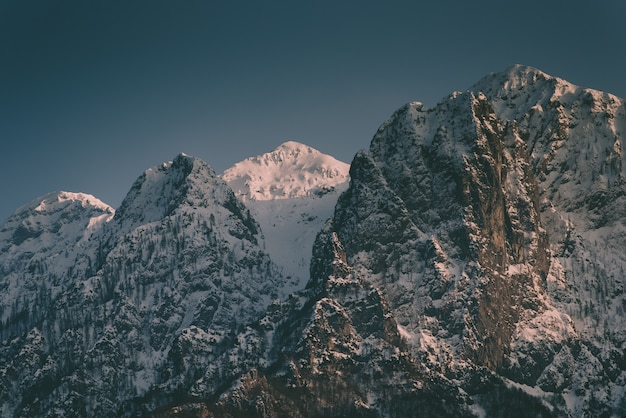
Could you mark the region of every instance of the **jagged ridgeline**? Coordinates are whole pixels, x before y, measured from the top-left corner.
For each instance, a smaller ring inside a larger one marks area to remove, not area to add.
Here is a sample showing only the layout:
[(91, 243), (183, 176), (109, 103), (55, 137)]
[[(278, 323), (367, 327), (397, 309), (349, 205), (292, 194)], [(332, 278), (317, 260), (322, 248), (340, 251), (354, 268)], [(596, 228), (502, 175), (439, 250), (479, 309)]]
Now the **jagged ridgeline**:
[(1, 273), (2, 297), (2, 369), (0, 390), (5, 416), (54, 416), (58, 415), (105, 416), (149, 411), (162, 402), (186, 392), (197, 376), (207, 368), (214, 353), (219, 353), (231, 344), (242, 327), (262, 316), (271, 301), (278, 299), (285, 280), (262, 247), (263, 241), (259, 226), (233, 192), (204, 162), (181, 154), (172, 162), (147, 170), (136, 182), (116, 212), (89, 196), (64, 193), (47, 196), (38, 204), (19, 209), (3, 228)]
[(465, 92), (452, 94), (430, 109), (416, 102), (400, 108), (378, 129), (368, 150), (358, 152), (349, 167), (302, 144), (287, 142), (270, 153), (243, 161), (219, 176), (203, 161), (184, 155), (142, 174), (117, 211), (88, 194), (52, 193), (16, 211), (0, 231), (0, 400), (3, 416), (135, 416), (298, 417), (621, 416), (626, 414), (626, 275), (626, 165), (622, 147), (626, 129), (625, 101), (612, 95), (580, 87), (519, 64), (481, 80)]

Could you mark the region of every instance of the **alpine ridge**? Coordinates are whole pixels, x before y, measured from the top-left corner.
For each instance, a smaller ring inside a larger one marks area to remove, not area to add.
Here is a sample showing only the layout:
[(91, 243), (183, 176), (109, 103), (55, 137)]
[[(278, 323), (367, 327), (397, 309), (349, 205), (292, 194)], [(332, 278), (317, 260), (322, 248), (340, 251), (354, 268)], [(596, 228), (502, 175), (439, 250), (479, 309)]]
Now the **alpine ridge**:
[(405, 104), (378, 128), (367, 150), (358, 151), (349, 166), (300, 143), (288, 142), (268, 153), (242, 161), (218, 176), (203, 160), (182, 154), (141, 174), (117, 210), (86, 194), (62, 192), (49, 194), (17, 210), (0, 230), (0, 409), (2, 416), (313, 417), (573, 417), (626, 415), (626, 252), (626, 164), (622, 145), (626, 130), (626, 103), (615, 95), (577, 86), (531, 67), (518, 65), (486, 76), (464, 92), (453, 92), (430, 109), (419, 102)]

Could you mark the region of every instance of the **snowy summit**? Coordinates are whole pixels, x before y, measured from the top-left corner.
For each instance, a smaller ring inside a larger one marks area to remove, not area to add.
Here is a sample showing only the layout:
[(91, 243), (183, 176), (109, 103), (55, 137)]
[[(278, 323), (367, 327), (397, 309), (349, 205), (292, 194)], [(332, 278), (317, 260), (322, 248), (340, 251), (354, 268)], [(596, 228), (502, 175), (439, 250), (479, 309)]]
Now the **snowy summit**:
[(308, 279), (309, 269), (312, 247), (317, 233), (332, 214), (338, 196), (347, 189), (349, 177), (349, 165), (306, 145), (291, 141), (282, 144), (273, 151), (257, 156), (248, 158), (226, 170), (222, 176), (235, 193), (246, 205), (259, 223), (264, 234), (266, 247), (274, 262), (283, 268), (284, 273), (295, 278), (295, 288), (302, 288)]
[(337, 186), (348, 181), (349, 165), (306, 145), (293, 141), (289, 141), (282, 144), (274, 150), (259, 156), (251, 157), (226, 170), (222, 177), (233, 189), (237, 196), (244, 201), (251, 200), (267, 200), (291, 198), (308, 196), (312, 194), (321, 195)]

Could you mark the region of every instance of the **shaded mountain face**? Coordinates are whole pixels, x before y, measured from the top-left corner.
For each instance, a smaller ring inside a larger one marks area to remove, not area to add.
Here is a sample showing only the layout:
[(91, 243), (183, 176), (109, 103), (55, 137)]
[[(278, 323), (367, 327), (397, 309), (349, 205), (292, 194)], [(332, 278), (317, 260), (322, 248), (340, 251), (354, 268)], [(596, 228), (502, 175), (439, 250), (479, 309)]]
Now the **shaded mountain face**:
[(412, 416), (418, 409), (423, 416), (456, 417), (473, 416), (467, 406), (470, 400), (464, 392), (447, 380), (428, 374), (409, 353), (400, 331), (380, 291), (356, 276), (347, 264), (345, 251), (335, 234), (326, 229), (316, 239), (313, 269), (326, 270), (326, 279), (315, 286), (294, 294), (286, 301), (272, 305), (266, 316), (240, 334), (238, 344), (220, 358), (194, 386), (193, 393), (199, 401), (207, 393), (216, 393), (216, 383), (226, 378), (229, 385), (216, 401), (188, 403), (163, 411), (163, 416), (174, 416), (182, 410), (193, 416), (272, 416), (308, 417), (337, 416), (364, 417), (389, 416)]
[(625, 315), (626, 171), (622, 143), (626, 128), (625, 101), (609, 94), (582, 88), (529, 67), (517, 66), (488, 76), (463, 93), (454, 93), (430, 109), (416, 102), (404, 106), (379, 128), (368, 150), (357, 153), (346, 175), (344, 165), (299, 143), (285, 143), (272, 152), (237, 164), (220, 178), (204, 162), (184, 155), (143, 173), (117, 211), (87, 195), (63, 193), (47, 196), (17, 211), (0, 231), (0, 274), (2, 318), (0, 357), (0, 399), (4, 416), (214, 416), (305, 417), (328, 416), (394, 417), (419, 416), (620, 416), (626, 414), (626, 320)]

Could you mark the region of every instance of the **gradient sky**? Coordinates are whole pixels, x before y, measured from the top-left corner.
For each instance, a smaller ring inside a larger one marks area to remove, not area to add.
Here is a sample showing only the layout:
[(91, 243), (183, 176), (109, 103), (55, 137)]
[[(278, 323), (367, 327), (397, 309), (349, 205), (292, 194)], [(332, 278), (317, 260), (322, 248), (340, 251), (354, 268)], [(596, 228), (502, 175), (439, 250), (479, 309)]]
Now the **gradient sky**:
[(367, 147), (378, 126), (397, 108), (409, 101), (421, 101), (430, 107), (454, 90), (465, 90), (483, 76), (517, 63), (533, 66), (578, 85), (604, 90), (626, 98), (626, 2), (621, 0), (571, 1), (392, 1), (292, 1), (32, 0), (0, 0), (0, 224), (17, 208), (46, 193), (61, 190), (90, 193), (116, 208), (140, 173), (183, 152), (202, 158), (220, 172), (242, 159), (271, 150), (288, 139), (303, 142), (349, 163), (358, 150)]

